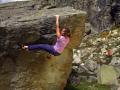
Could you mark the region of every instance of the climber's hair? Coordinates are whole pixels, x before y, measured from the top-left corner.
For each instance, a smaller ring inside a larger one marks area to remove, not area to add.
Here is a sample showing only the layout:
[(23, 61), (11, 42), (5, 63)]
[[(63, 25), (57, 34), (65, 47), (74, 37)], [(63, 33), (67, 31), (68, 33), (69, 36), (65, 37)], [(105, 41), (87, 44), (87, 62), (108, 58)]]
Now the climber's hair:
[(64, 28), (65, 36), (71, 37), (71, 33), (69, 28), (65, 27), (62, 27), (61, 32)]

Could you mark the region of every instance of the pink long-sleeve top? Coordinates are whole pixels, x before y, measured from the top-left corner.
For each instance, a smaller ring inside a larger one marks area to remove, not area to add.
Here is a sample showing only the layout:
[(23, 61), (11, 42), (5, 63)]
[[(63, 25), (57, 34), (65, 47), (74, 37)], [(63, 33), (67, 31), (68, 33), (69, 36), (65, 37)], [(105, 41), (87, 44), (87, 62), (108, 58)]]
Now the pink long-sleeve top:
[(58, 53), (62, 53), (64, 49), (67, 45), (69, 43), (70, 39), (69, 37), (59, 36), (61, 37), (57, 38), (57, 40), (54, 46), (53, 47)]

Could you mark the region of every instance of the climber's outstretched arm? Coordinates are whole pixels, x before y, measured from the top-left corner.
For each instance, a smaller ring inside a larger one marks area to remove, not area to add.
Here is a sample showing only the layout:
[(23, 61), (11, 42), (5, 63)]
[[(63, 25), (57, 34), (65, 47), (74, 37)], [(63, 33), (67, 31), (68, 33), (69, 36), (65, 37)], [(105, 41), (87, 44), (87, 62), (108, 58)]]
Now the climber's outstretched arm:
[(57, 37), (60, 37), (61, 36), (60, 32), (59, 21), (59, 15), (55, 15), (56, 17), (56, 33)]

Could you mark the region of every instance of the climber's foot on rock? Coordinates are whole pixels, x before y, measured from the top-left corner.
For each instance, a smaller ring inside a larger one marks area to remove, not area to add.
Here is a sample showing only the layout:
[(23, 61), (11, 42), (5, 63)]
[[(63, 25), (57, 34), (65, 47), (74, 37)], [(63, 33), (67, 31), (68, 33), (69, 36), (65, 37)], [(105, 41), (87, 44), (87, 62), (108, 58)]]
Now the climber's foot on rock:
[(22, 49), (28, 51), (28, 46), (27, 45), (23, 45), (22, 43), (21, 48)]
[(15, 49), (24, 50), (28, 50), (28, 46), (23, 44), (18, 44), (14, 46)]
[(28, 46), (26, 45), (22, 45), (21, 48), (26, 50), (27, 48), (28, 50)]

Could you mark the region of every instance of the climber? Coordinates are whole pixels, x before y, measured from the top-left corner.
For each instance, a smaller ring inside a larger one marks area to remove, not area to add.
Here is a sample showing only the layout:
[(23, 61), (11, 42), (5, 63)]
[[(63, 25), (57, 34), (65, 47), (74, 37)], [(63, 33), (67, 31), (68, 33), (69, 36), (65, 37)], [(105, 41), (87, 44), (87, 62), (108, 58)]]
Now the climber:
[(112, 50), (113, 49), (108, 49), (106, 52), (106, 56), (111, 57), (112, 57), (112, 53), (113, 55)]
[(55, 44), (54, 45), (44, 44), (38, 44), (24, 45), (23, 44), (22, 49), (29, 50), (43, 50), (48, 52), (55, 56), (56, 56), (60, 55), (63, 51), (65, 47), (66, 47), (70, 40), (70, 30), (69, 29), (65, 27), (61, 29), (61, 30), (60, 32), (59, 21), (59, 15), (55, 15), (56, 19), (56, 32), (57, 40)]
[(112, 61), (113, 55), (112, 49), (107, 49), (105, 53), (104, 51), (105, 59), (105, 60), (104, 64), (108, 64)]

